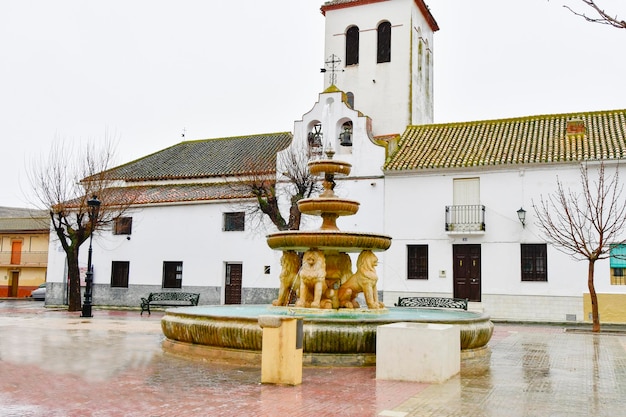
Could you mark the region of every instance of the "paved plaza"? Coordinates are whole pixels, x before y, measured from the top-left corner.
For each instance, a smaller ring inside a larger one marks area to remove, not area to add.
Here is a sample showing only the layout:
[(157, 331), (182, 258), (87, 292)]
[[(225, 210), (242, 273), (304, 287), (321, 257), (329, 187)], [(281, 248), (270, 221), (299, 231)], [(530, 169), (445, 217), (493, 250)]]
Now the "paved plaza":
[(441, 384), (428, 384), (375, 380), (375, 367), (359, 368), (304, 367), (302, 386), (260, 385), (261, 371), (259, 367), (207, 362), (164, 353), (161, 347), (160, 313), (141, 317), (138, 311), (114, 311), (94, 310), (94, 318), (80, 318), (80, 313), (44, 308), (43, 302), (0, 300), (0, 417), (17, 416), (73, 417), (84, 416), (264, 416), (307, 417), (344, 416), (366, 417), (451, 416), (459, 417), (480, 416), (568, 416), (626, 416), (626, 333), (616, 331), (595, 335), (576, 329), (552, 326), (497, 324), (488, 354), (463, 360), (460, 374)]

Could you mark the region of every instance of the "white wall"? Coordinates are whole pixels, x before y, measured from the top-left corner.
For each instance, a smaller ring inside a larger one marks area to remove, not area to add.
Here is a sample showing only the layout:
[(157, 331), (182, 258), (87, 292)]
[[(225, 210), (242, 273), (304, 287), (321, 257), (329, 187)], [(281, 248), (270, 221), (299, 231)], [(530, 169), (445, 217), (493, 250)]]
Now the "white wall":
[[(246, 221), (246, 232), (222, 232), (223, 212), (242, 211), (242, 207), (234, 204), (207, 203), (208, 204), (166, 205), (145, 207), (127, 213), (133, 218), (132, 233), (129, 240), (126, 235), (113, 235), (110, 229), (94, 233), (93, 246), (94, 284), (109, 284), (111, 277), (111, 261), (130, 261), (129, 285), (162, 285), (163, 261), (183, 261), (183, 286), (223, 286), (225, 273), (224, 263), (243, 263), (243, 287), (276, 288), (278, 281), (277, 255), (265, 244), (265, 230), (251, 230), (254, 221)], [(51, 241), (50, 250), (48, 281), (63, 282), (65, 252), (58, 251), (58, 241)], [(81, 248), (81, 266), (86, 267), (89, 240)], [(264, 265), (272, 266), (270, 275), (264, 274)]]
[[(548, 282), (522, 282), (520, 268), (520, 243), (545, 243), (532, 206), (556, 190), (557, 175), (566, 187), (577, 187), (580, 183), (579, 164), (560, 164), (553, 166), (449, 171), (439, 173), (421, 172), (410, 175), (391, 175), (386, 177), (385, 194), (385, 232), (393, 237), (392, 247), (386, 252), (382, 277), (382, 289), (389, 292), (439, 293), (451, 295), (453, 291), (452, 244), (481, 244), (481, 277), (483, 300), (498, 300), (494, 296), (579, 297), (582, 306), (582, 294), (587, 292), (587, 262), (575, 260), (548, 245)], [(479, 177), (481, 202), (486, 208), (484, 233), (458, 235), (445, 233), (445, 206), (452, 204), (452, 179)], [(429, 280), (406, 280), (406, 246), (410, 244), (429, 244)], [(596, 291), (603, 293), (626, 293), (626, 287), (610, 285), (609, 260), (596, 262)], [(516, 212), (522, 206), (527, 212), (526, 227), (522, 227)], [(565, 312), (559, 311), (557, 319), (563, 319)], [(613, 173), (607, 167), (607, 174)]]
[[(355, 96), (355, 107), (375, 121), (374, 134), (379, 135), (403, 132), (407, 125), (412, 124), (432, 122), (432, 95), (429, 102), (412, 102), (408, 88), (412, 81), (411, 71), (418, 70), (410, 66), (412, 39), (414, 28), (421, 27), (422, 35), (433, 49), (432, 32), (412, 0), (395, 0), (391, 2), (373, 3), (359, 6), (327, 11), (325, 30), (325, 61), (333, 54), (343, 60), (337, 73), (337, 87), (346, 92), (353, 92)], [(386, 20), (392, 24), (392, 35), (391, 62), (378, 64), (376, 60), (378, 24)], [(359, 64), (345, 67), (345, 32), (352, 24), (360, 28), (360, 41)], [(330, 84), (330, 70), (325, 75), (325, 88)], [(416, 91), (426, 90), (424, 86), (414, 86)], [(409, 112), (409, 106), (413, 106), (413, 121)], [(385, 99), (393, 96), (393, 100)]]

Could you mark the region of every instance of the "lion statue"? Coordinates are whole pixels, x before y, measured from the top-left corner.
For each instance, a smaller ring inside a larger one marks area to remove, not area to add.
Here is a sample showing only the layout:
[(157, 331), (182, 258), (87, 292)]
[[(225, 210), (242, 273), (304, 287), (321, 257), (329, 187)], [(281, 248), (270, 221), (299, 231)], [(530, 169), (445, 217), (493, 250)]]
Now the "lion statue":
[(299, 297), (296, 303), (296, 307), (328, 308), (332, 308), (328, 299), (321, 300), (327, 294), (325, 257), (322, 251), (312, 249), (304, 253), (301, 267), (297, 278), (300, 282), (300, 286)]
[(278, 298), (272, 301), (272, 305), (277, 306), (286, 306), (290, 303), (291, 294), (294, 292), (298, 293), (299, 287), (299, 282), (297, 282), (297, 275), (300, 268), (300, 258), (298, 254), (293, 251), (284, 251), (280, 261), (282, 269), (279, 277), (280, 283)]
[(324, 297), (330, 300), (331, 308), (335, 309), (339, 308), (339, 304), (337, 296), (337, 291), (340, 286), (352, 276), (352, 262), (350, 256), (346, 253), (333, 253), (329, 254), (325, 254), (326, 270), (326, 284), (328, 289)]
[(373, 309), (377, 309), (384, 308), (384, 304), (378, 300), (377, 285), (378, 278), (375, 269), (379, 260), (371, 250), (366, 250), (361, 252), (357, 260), (357, 272), (354, 274), (339, 288), (338, 293), (339, 306), (346, 308), (359, 308), (359, 303), (355, 300), (359, 293), (363, 292), (368, 308)]

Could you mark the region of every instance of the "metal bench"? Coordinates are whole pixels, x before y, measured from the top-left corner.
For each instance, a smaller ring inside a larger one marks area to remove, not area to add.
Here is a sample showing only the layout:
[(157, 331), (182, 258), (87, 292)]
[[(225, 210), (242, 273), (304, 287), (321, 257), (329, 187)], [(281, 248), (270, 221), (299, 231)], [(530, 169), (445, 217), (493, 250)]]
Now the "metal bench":
[(198, 304), (200, 293), (172, 292), (161, 292), (159, 293), (150, 293), (147, 298), (141, 298), (141, 316), (145, 310), (151, 315), (150, 306), (197, 306)]
[(400, 307), (426, 307), (449, 308), (454, 308), (467, 310), (468, 306), (468, 299), (456, 298), (434, 297), (399, 297), (398, 302), (393, 305)]

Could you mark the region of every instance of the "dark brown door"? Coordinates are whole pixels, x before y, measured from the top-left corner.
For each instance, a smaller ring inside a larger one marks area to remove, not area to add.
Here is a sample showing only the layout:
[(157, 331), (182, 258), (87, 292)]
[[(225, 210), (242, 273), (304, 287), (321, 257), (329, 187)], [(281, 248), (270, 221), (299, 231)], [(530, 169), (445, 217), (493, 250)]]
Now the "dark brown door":
[(19, 272), (17, 271), (12, 271), (11, 274), (11, 281), (9, 289), (9, 292), (8, 296), (11, 297), (16, 297), (18, 296), (19, 288)]
[(242, 273), (242, 264), (226, 264), (225, 291), (225, 304), (241, 304)]
[(182, 284), (183, 262), (171, 262), (165, 261), (163, 264), (163, 288), (182, 288)]
[(470, 244), (468, 245), (453, 245), (453, 255), (454, 267), (453, 271), (454, 277), (454, 298), (466, 298), (470, 301), (481, 302), (481, 246), (477, 244)]

